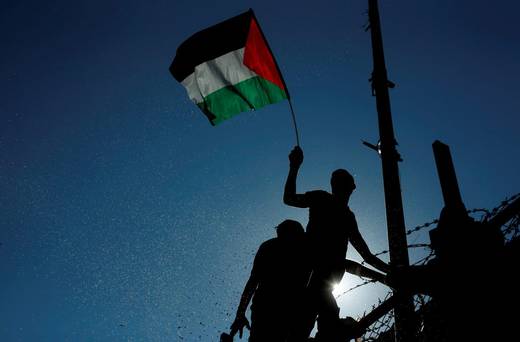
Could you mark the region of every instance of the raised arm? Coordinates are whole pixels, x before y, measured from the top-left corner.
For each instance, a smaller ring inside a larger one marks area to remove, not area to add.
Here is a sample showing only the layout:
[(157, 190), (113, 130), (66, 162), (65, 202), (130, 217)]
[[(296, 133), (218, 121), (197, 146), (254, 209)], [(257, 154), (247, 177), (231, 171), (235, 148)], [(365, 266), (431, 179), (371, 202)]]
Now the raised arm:
[(377, 257), (373, 254), (372, 254), (367, 245), (365, 241), (361, 235), (358, 228), (356, 226), (351, 233), (351, 242), (354, 247), (358, 252), (364, 260), (364, 261), (372, 266), (377, 269), (387, 274), (390, 270), (390, 266)]
[(288, 176), (285, 185), (283, 198), (283, 202), (288, 205), (301, 208), (305, 208), (309, 206), (308, 205), (305, 200), (304, 195), (296, 193), (296, 181), (299, 169), (303, 161), (303, 152), (299, 146), (296, 146), (289, 155), (290, 166)]

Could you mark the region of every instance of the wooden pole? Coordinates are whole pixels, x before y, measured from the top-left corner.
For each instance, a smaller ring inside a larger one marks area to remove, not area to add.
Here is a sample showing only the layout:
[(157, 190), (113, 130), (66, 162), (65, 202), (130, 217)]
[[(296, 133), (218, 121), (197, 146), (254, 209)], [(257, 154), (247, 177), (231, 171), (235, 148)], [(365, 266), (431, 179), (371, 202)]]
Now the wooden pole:
[[(398, 163), (400, 157), (396, 149), (397, 144), (394, 133), (388, 88), (393, 86), (387, 77), (378, 7), (378, 0), (369, 0), (369, 17), (372, 45), (373, 60), (372, 89), (376, 97), (380, 138), (380, 147), (382, 164), (387, 223), (390, 258), (391, 266), (409, 266), (409, 260), (399, 174)], [(414, 310), (413, 297), (409, 294), (394, 291), (395, 303), (394, 309), (396, 342), (414, 342), (417, 330)]]

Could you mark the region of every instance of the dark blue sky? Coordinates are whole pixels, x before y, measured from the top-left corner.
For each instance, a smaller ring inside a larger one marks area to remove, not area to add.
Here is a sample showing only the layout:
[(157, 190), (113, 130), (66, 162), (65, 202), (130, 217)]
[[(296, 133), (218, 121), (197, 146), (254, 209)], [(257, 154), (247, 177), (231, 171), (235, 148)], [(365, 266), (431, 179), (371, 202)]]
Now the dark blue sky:
[[(241, 115), (212, 128), (167, 70), (178, 45), (192, 33), (253, 7), (274, 51), (292, 95), (300, 127), (305, 159), (300, 175), (299, 190), (328, 189), (329, 173), (340, 166), (354, 173), (358, 187), (350, 202), (361, 230), (373, 252), (387, 248), (380, 159), (359, 140), (378, 141), (375, 102), (370, 93), (371, 56), (369, 34), (364, 32), (366, 1), (329, 1), (307, 4), (301, 1), (195, 1), (3, 1), (0, 7), (0, 206), (0, 341), (213, 341), (229, 326), (258, 244), (274, 235), (273, 227), (287, 217), (306, 222), (307, 211), (285, 207), (280, 200), (287, 169), (287, 155), (295, 142), (287, 102)], [(450, 144), (467, 208), (495, 206), (502, 198), (520, 191), (519, 168), (520, 48), (517, 23), (518, 1), (412, 1), (382, 0), (380, 5), (389, 77), (398, 85), (391, 93), (395, 128), (404, 162), (400, 166), (407, 228), (435, 218), (443, 205), (430, 146), (436, 138)], [(359, 315), (385, 293), (384, 287), (372, 286), (340, 298), (342, 315)], [(413, 237), (410, 242), (428, 242), (426, 231)], [(345, 287), (358, 281), (346, 276)]]

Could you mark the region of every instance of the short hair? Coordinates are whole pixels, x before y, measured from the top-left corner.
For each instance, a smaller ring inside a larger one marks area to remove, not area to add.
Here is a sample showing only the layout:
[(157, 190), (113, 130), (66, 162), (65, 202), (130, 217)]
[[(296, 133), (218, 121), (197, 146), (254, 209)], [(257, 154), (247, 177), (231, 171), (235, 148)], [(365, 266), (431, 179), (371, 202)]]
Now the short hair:
[(353, 191), (356, 187), (353, 176), (346, 170), (344, 169), (337, 169), (332, 173), (331, 178), (331, 185), (333, 188), (339, 185), (349, 186)]
[(276, 225), (277, 236), (280, 238), (297, 238), (304, 235), (304, 229), (302, 226), (298, 221), (288, 219), (281, 222), (277, 227)]

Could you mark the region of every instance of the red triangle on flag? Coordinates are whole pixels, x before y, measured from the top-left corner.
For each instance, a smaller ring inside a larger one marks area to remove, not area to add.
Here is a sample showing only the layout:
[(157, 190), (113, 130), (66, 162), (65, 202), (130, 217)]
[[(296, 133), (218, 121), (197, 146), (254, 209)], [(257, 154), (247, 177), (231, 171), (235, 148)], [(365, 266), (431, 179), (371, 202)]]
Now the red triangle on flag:
[(267, 44), (254, 17), (251, 18), (251, 22), (245, 48), (243, 63), (246, 66), (261, 77), (273, 83), (286, 92), (285, 86), (274, 59)]

